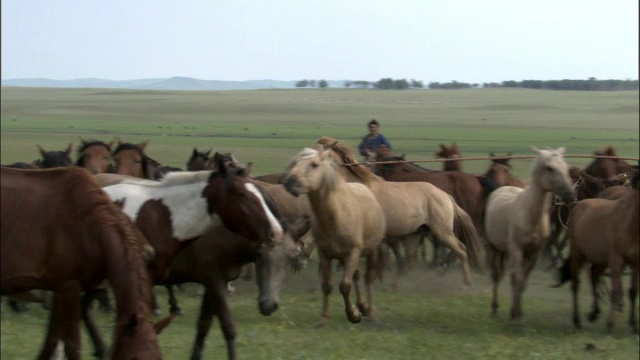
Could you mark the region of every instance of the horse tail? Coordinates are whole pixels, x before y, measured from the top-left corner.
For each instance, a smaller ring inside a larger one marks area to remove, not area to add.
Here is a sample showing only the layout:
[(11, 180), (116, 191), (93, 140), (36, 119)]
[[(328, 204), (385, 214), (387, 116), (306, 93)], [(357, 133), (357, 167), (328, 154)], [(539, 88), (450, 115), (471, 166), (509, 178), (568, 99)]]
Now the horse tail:
[(489, 178), (485, 176), (481, 175), (480, 174), (477, 178), (481, 185), (483, 189), (483, 194), (485, 198), (489, 196), (489, 194), (495, 190), (499, 187), (498, 184)]
[(571, 258), (572, 257), (568, 256), (561, 267), (557, 269), (556, 276), (556, 280), (559, 282), (556, 284), (552, 286), (554, 287), (560, 287), (571, 279)]
[(454, 206), (454, 233), (462, 242), (466, 247), (470, 265), (479, 271), (484, 272), (484, 268), (481, 259), (483, 253), (483, 249), (480, 236), (470, 216), (456, 203), (454, 199), (450, 196), (452, 202)]

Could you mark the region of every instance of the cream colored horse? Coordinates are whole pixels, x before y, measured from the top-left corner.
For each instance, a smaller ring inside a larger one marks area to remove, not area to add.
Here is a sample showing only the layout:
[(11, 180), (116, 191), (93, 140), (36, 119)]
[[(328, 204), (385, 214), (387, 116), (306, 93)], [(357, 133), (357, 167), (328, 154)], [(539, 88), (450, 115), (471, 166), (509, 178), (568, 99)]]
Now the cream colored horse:
[(339, 170), (347, 181), (365, 184), (373, 193), (382, 206), (387, 224), (386, 237), (402, 237), (414, 234), (419, 230), (426, 228), (461, 259), (463, 265), (464, 281), (467, 286), (472, 283), (470, 268), (470, 263), (481, 270), (481, 251), (480, 238), (470, 217), (453, 199), (450, 195), (430, 183), (424, 182), (396, 182), (386, 181), (367, 170), (362, 168), (353, 157), (351, 148), (328, 137), (318, 139), (315, 146), (317, 150), (334, 142), (330, 154), (334, 160), (340, 164)]
[[(332, 268), (331, 261), (336, 258), (345, 266), (339, 289), (343, 296), (347, 318), (352, 324), (361, 321), (361, 314), (374, 319), (373, 296), (373, 286), (379, 253), (379, 246), (383, 239), (386, 227), (385, 217), (381, 206), (368, 188), (362, 184), (348, 183), (338, 174), (336, 165), (329, 157), (329, 150), (321, 151), (305, 148), (296, 157), (283, 181), (285, 188), (295, 196), (306, 194), (313, 212), (312, 231), (318, 250), (323, 296), (323, 302), (320, 325), (324, 325), (329, 319), (328, 298), (332, 290), (331, 279)], [(365, 277), (367, 292), (367, 305), (360, 299), (359, 282), (359, 258), (366, 257), (367, 263)], [(350, 293), (353, 283), (355, 287), (357, 307), (351, 302)]]
[(567, 203), (573, 202), (575, 197), (572, 191), (572, 183), (569, 176), (569, 168), (563, 157), (564, 147), (556, 150), (542, 150), (534, 149), (538, 154), (531, 167), (530, 185), (524, 189), (512, 186), (502, 186), (488, 196), (485, 218), (486, 237), (488, 242), (488, 257), (493, 285), (492, 316), (496, 316), (498, 307), (497, 292), (499, 282), (503, 276), (505, 259), (509, 258), (511, 271), (512, 295), (511, 321), (516, 325), (520, 322), (522, 315), (521, 298), (529, 276), (541, 251), (548, 240), (550, 233), (549, 209), (552, 201), (552, 194), (558, 195)]

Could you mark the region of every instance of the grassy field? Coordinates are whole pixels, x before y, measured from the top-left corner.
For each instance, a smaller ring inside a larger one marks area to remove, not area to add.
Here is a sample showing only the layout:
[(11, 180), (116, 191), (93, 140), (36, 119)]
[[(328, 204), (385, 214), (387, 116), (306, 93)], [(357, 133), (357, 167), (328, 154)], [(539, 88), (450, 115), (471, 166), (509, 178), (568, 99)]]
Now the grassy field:
[[(342, 89), (186, 92), (73, 89), (1, 88), (1, 164), (38, 159), (36, 143), (48, 150), (62, 150), (72, 141), (77, 146), (79, 138), (109, 140), (118, 137), (127, 142), (151, 141), (146, 152), (163, 164), (183, 167), (193, 148), (234, 153), (241, 162), (253, 162), (255, 175), (282, 171), (294, 154), (324, 134), (357, 146), (369, 119), (377, 118), (397, 154), (406, 153), (408, 159), (431, 160), (440, 143), (457, 142), (464, 156), (486, 156), (490, 151), (498, 154), (531, 155), (530, 146), (566, 146), (569, 155), (587, 154), (612, 144), (623, 157), (639, 157), (639, 92), (570, 92), (488, 89), (449, 91), (383, 91)], [(476, 273), (473, 287), (463, 290), (460, 267), (454, 266), (443, 278), (422, 264), (402, 279), (398, 289), (390, 289), (391, 272), (375, 291), (379, 322), (347, 323), (335, 276), (331, 306), (333, 317), (325, 329), (314, 328), (320, 314), (321, 296), (315, 259), (304, 272), (288, 275), (281, 296), (280, 310), (266, 318), (257, 313), (257, 290), (252, 282), (236, 281), (237, 292), (230, 301), (238, 332), (237, 345), (239, 358), (246, 359), (554, 359), (636, 359), (639, 355), (640, 340), (626, 325), (628, 302), (624, 314), (617, 314), (615, 332), (607, 335), (604, 323), (609, 304), (604, 303), (604, 317), (594, 324), (583, 322), (584, 329), (576, 332), (571, 321), (572, 306), (569, 287), (552, 288), (553, 274), (537, 267), (524, 296), (524, 318), (522, 331), (513, 331), (508, 325), (510, 290), (508, 275), (501, 285), (499, 318), (490, 319), (491, 289), (487, 274)], [(31, 359), (36, 356), (44, 338), (48, 313), (34, 304), (27, 313), (15, 314), (2, 304), (0, 358), (5, 359)], [(177, 318), (159, 337), (166, 359), (189, 358), (199, 306), (198, 286), (192, 283), (178, 298), (186, 314)], [(225, 358), (225, 346), (216, 320), (206, 342), (205, 358)], [(484, 172), (489, 160), (466, 161), (463, 168), (469, 172)], [(591, 308), (585, 276), (580, 301), (583, 315)], [(110, 333), (113, 317), (96, 312), (104, 333)], [(527, 176), (529, 160), (513, 161), (517, 176)], [(84, 337), (83, 358), (91, 359), (91, 347)], [(165, 290), (157, 288), (160, 304), (166, 304)], [(582, 166), (590, 159), (569, 159), (570, 163)], [(441, 163), (426, 163), (426, 167), (440, 168)]]
[[(574, 92), (496, 89), (399, 91), (329, 89), (321, 90), (209, 91), (209, 92), (10, 88), (2, 87), (1, 164), (38, 159), (37, 142), (47, 150), (62, 150), (70, 143), (79, 144), (79, 137), (109, 141), (117, 136), (126, 142), (150, 141), (146, 153), (163, 164), (184, 167), (193, 147), (234, 153), (241, 162), (253, 162), (255, 175), (282, 171), (294, 154), (321, 136), (332, 136), (355, 147), (366, 132), (366, 122), (373, 117), (382, 123), (381, 131), (390, 139), (395, 152), (413, 160), (430, 160), (441, 143), (457, 142), (464, 156), (487, 156), (490, 151), (502, 156), (511, 150), (516, 155), (532, 155), (529, 146), (566, 146), (569, 155), (589, 154), (611, 143), (622, 156), (637, 157), (639, 152), (638, 131), (638, 92)], [(478, 173), (486, 170), (489, 161), (466, 161), (464, 171)], [(514, 161), (516, 175), (527, 176), (528, 164), (526, 160), (521, 163)], [(576, 159), (571, 162), (582, 167), (589, 159)], [(441, 163), (425, 163), (427, 167), (440, 168)]]

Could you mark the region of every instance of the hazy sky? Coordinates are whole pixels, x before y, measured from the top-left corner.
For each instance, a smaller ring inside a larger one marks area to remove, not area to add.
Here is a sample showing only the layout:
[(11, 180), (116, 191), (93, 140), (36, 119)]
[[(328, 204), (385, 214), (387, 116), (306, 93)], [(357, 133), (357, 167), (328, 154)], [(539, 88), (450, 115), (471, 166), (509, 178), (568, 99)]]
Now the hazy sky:
[(1, 0), (2, 79), (43, 77), (61, 80), (91, 77), (119, 80), (184, 76), (208, 80), (293, 80), (308, 79), (376, 81), (383, 78), (447, 82), (453, 80), (476, 83), (510, 80), (539, 79), (638, 79), (638, 0), (314, 0), (175, 0)]

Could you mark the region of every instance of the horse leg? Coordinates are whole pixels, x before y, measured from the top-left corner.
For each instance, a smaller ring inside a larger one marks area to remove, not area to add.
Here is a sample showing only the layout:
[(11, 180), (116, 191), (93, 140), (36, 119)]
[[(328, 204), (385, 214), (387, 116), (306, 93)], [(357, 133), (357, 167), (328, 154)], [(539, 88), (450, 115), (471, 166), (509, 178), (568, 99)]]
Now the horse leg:
[(606, 268), (606, 264), (591, 264), (590, 275), (592, 295), (592, 310), (588, 317), (588, 321), (592, 323), (596, 321), (600, 313), (599, 301), (598, 288), (600, 277)]
[[(214, 287), (210, 283), (205, 286), (205, 291), (202, 300), (197, 326), (197, 333), (191, 355), (191, 360), (198, 360), (202, 358), (202, 352), (204, 348), (205, 339), (210, 329), (216, 310), (216, 299)], [(223, 294), (221, 297), (224, 298), (224, 286), (220, 290)]]
[(359, 310), (361, 314), (366, 315), (368, 312), (367, 306), (363, 299), (361, 295), (360, 278), (360, 271), (356, 270), (353, 275), (353, 283), (356, 299), (356, 305)]
[(379, 250), (374, 250), (367, 258), (366, 263), (365, 282), (367, 294), (367, 303), (368, 305), (362, 313), (366, 316), (371, 320), (375, 321), (374, 307), (373, 302), (373, 284), (376, 279), (376, 270), (379, 265), (377, 264), (380, 260), (380, 254)]
[(630, 303), (630, 309), (629, 324), (634, 332), (637, 333), (639, 332), (638, 323), (636, 319), (636, 303), (639, 287), (639, 264), (634, 264), (636, 265), (631, 265), (632, 271), (631, 284), (628, 292)]
[(347, 257), (344, 261), (344, 271), (342, 279), (340, 283), (340, 291), (343, 297), (347, 319), (352, 323), (359, 323), (361, 320), (361, 315), (357, 307), (351, 303), (350, 294), (354, 273), (358, 270), (359, 260), (361, 252), (360, 249), (352, 249), (351, 253)]
[(493, 288), (492, 297), (492, 317), (497, 317), (498, 301), (498, 289), (499, 283), (503, 277), (504, 273), (504, 261), (505, 257), (503, 253), (494, 247), (490, 245), (488, 247), (488, 259), (491, 270), (491, 276)]
[(519, 325), (522, 316), (521, 297), (525, 287), (525, 268), (530, 265), (527, 258), (521, 253), (523, 252), (519, 249), (510, 250), (511, 274), (512, 298), (511, 314), (510, 318), (513, 325)]
[(48, 330), (44, 345), (38, 359), (50, 359), (58, 344), (59, 340), (63, 340), (65, 353), (68, 360), (80, 360), (80, 328), (79, 323), (81, 319), (81, 293), (79, 285), (74, 283), (70, 283), (62, 286), (55, 291), (53, 297), (53, 301)]
[(468, 259), (468, 255), (466, 250), (466, 246), (453, 234), (453, 229), (438, 229), (434, 226), (432, 230), (436, 236), (443, 244), (451, 249), (457, 256), (461, 261), (463, 265), (464, 282), (467, 287), (471, 285), (472, 281), (470, 267)]
[(606, 325), (609, 332), (612, 332), (614, 324), (614, 315), (615, 311), (622, 311), (622, 289), (621, 276), (624, 265), (624, 259), (613, 251), (611, 251), (609, 255), (609, 261), (610, 273), (612, 288), (610, 310)]
[(172, 285), (167, 285), (164, 287), (166, 287), (168, 294), (169, 298), (168, 301), (170, 306), (170, 310), (169, 310), (171, 314), (181, 314), (182, 312), (179, 306), (178, 305), (177, 299)]
[(106, 351), (106, 346), (104, 342), (93, 317), (91, 313), (91, 305), (93, 301), (95, 296), (97, 295), (96, 291), (89, 291), (84, 293), (82, 297), (82, 306), (81, 310), (82, 314), (82, 319), (88, 332), (92, 342), (94, 346), (94, 356), (99, 359), (104, 359)]
[[(570, 263), (570, 272), (571, 286), (573, 301), (573, 321), (574, 325), (577, 329), (581, 329), (581, 320), (579, 312), (579, 305), (578, 296), (580, 284), (580, 273), (585, 260), (584, 256), (576, 251), (572, 251), (571, 255), (569, 259)], [(594, 292), (594, 297), (597, 296)]]
[(327, 323), (330, 316), (329, 307), (329, 296), (332, 290), (331, 279), (331, 259), (322, 251), (318, 251), (319, 269), (321, 276), (321, 287), (323, 294), (323, 301), (322, 305), (321, 316), (318, 326), (323, 326)]

